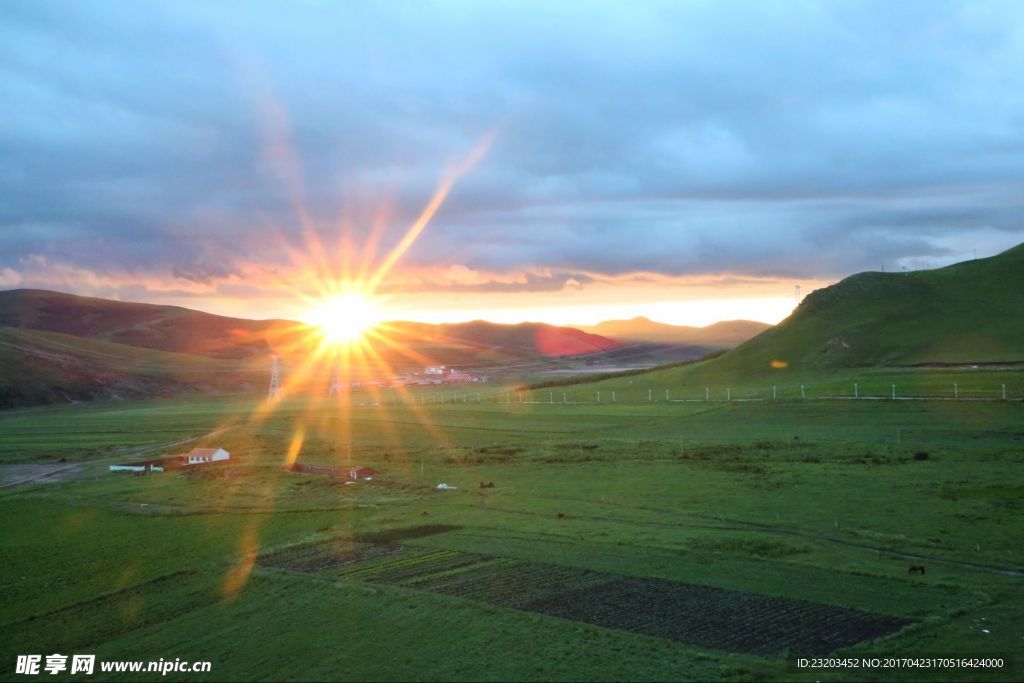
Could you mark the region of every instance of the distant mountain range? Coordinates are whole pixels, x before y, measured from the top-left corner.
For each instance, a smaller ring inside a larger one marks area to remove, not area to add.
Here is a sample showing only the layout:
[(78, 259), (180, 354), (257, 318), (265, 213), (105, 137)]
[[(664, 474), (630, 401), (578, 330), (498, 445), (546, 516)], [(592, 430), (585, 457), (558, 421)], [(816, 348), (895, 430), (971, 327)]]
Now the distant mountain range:
[(700, 346), (714, 349), (731, 348), (759, 334), (771, 326), (764, 323), (744, 320), (722, 321), (704, 327), (678, 326), (653, 321), (645, 317), (640, 316), (627, 320), (606, 321), (594, 326), (582, 327), (580, 329), (622, 342), (644, 342)]
[[(265, 384), (269, 355), (278, 354), (285, 366), (295, 366), (307, 360), (321, 341), (315, 328), (290, 320), (251, 320), (214, 315), (181, 307), (115, 301), (42, 290), (22, 289), (0, 292), (0, 407), (100, 398), (166, 395), (189, 391), (250, 391)], [(481, 321), (438, 325), (410, 322), (390, 322), (378, 328), (385, 340), (372, 343), (372, 350), (361, 362), (360, 371), (367, 376), (415, 371), (427, 365), (446, 365), (464, 369), (485, 368), (511, 368), (527, 373), (558, 367), (661, 363), (698, 357), (710, 351), (734, 345), (767, 326), (760, 323), (732, 321), (701, 328), (676, 327), (639, 318), (629, 321), (612, 321), (587, 330), (536, 323), (504, 325)]]
[[(320, 341), (316, 329), (303, 323), (285, 320), (254, 320), (221, 316), (180, 307), (115, 301), (42, 290), (21, 289), (0, 292), (0, 326), (43, 331), (148, 349), (205, 356), (213, 358), (241, 360), (277, 354), (284, 356), (307, 352)], [(622, 343), (576, 329), (537, 323), (506, 325), (477, 321), (465, 323), (436, 325), (408, 322), (384, 323), (381, 329), (391, 343), (376, 352), (389, 357), (388, 346), (402, 346), (435, 362), (449, 361), (464, 364), (478, 364), (482, 353), (486, 358), (579, 355), (619, 348)]]
[[(20, 289), (0, 292), (0, 407), (94, 398), (162, 395), (191, 390), (248, 390), (262, 385), (271, 353), (280, 355), (285, 365), (297, 365), (306, 359), (321, 341), (316, 329), (304, 324), (286, 320), (251, 320), (214, 315), (180, 307), (122, 302), (41, 290)], [(376, 343), (362, 365), (363, 373), (408, 372), (433, 363), (468, 368), (613, 352), (624, 344), (576, 329), (535, 323), (501, 325), (481, 321), (449, 325), (396, 322), (381, 326), (387, 342)]]

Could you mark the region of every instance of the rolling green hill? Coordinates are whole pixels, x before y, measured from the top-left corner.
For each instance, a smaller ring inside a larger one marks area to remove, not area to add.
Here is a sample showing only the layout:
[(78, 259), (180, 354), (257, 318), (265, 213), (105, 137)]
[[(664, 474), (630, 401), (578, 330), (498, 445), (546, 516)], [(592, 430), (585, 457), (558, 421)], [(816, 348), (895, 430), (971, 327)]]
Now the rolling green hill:
[(181, 307), (116, 301), (43, 290), (20, 289), (0, 292), (0, 326), (40, 330), (142, 348), (223, 358), (241, 359), (256, 356), (266, 356), (272, 353), (272, 344), (291, 334), (298, 323), (280, 320), (250, 320), (220, 316)]
[[(761, 382), (770, 377), (778, 381), (822, 378), (881, 370), (905, 372), (910, 367), (1024, 363), (1024, 244), (997, 255), (936, 269), (902, 273), (864, 272), (809, 294), (789, 318), (715, 359), (677, 367), (656, 369), (644, 374), (644, 379), (659, 386)], [(617, 380), (607, 379), (604, 383), (611, 387)]]
[(0, 409), (29, 405), (98, 399), (119, 399), (167, 396), (189, 391), (240, 391), (254, 388), (257, 378), (262, 387), (263, 373), (252, 372), (244, 363), (195, 355), (165, 352), (45, 331), (0, 327)]

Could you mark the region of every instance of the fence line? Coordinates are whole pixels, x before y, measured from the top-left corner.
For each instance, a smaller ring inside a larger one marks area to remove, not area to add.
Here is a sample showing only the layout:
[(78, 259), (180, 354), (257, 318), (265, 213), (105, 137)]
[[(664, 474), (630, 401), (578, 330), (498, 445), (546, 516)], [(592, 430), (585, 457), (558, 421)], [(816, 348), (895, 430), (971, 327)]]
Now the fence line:
[[(1007, 385), (1003, 383), (989, 390), (963, 390), (958, 383), (952, 383), (950, 395), (927, 394), (919, 395), (900, 395), (897, 384), (891, 384), (884, 394), (864, 395), (860, 382), (852, 383), (853, 394), (809, 395), (810, 385), (799, 385), (800, 395), (781, 396), (778, 385), (767, 387), (762, 392), (756, 390), (753, 395), (739, 395), (730, 387), (704, 387), (704, 398), (680, 396), (681, 390), (659, 389), (657, 399), (654, 388), (636, 388), (628, 393), (636, 393), (635, 397), (622, 397), (617, 390), (587, 392), (584, 399), (579, 392), (546, 390), (512, 391), (504, 390), (487, 394), (480, 392), (467, 393), (445, 391), (437, 401), (438, 394), (415, 395), (408, 397), (379, 400), (371, 405), (408, 405), (434, 403), (457, 405), (477, 404), (580, 405), (639, 405), (693, 403), (747, 403), (820, 401), (890, 401), (993, 402), (1023, 402), (1024, 397), (1008, 394)], [(660, 398), (662, 390), (665, 398)]]

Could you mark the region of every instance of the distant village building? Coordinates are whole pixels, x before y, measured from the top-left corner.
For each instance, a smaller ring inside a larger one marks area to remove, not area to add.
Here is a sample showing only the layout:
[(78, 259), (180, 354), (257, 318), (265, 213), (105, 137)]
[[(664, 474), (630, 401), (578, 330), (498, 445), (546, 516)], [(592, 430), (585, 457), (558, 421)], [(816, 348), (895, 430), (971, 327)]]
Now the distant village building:
[(446, 366), (440, 365), (442, 366), (429, 366), (424, 369), (424, 375), (444, 375), (448, 370)]
[(222, 448), (195, 448), (186, 455), (188, 465), (196, 465), (210, 462), (225, 461), (230, 459), (230, 454)]

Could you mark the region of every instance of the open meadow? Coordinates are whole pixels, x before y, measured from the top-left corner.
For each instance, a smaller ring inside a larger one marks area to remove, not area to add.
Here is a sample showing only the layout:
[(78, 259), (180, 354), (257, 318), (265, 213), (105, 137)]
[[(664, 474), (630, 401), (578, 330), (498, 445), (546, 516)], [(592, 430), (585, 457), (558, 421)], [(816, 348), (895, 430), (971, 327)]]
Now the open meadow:
[[(353, 394), (349, 400), (289, 398), (275, 405), (243, 397), (98, 403), (0, 412), (1, 632), (4, 659), (27, 653), (95, 653), (99, 659), (210, 660), (209, 680), (585, 680), (1021, 680), (1024, 612), (1024, 410), (1019, 373), (908, 373), (900, 384), (936, 391), (955, 382), (979, 393), (1008, 382), (1012, 400), (801, 400), (793, 382), (777, 400), (754, 386), (736, 396), (763, 400), (700, 401), (703, 387), (652, 388), (652, 401), (638, 378), (620, 377), (564, 388), (518, 393), (426, 390), (412, 396)], [(797, 656), (1003, 657), (1002, 669), (799, 671)], [(230, 464), (192, 474), (177, 472), (141, 476), (107, 471), (110, 464), (181, 452), (195, 446), (221, 446), (232, 453)], [(284, 469), (291, 463), (372, 466), (379, 474), (354, 483)], [(880, 396), (891, 381), (887, 375), (876, 382)]]

